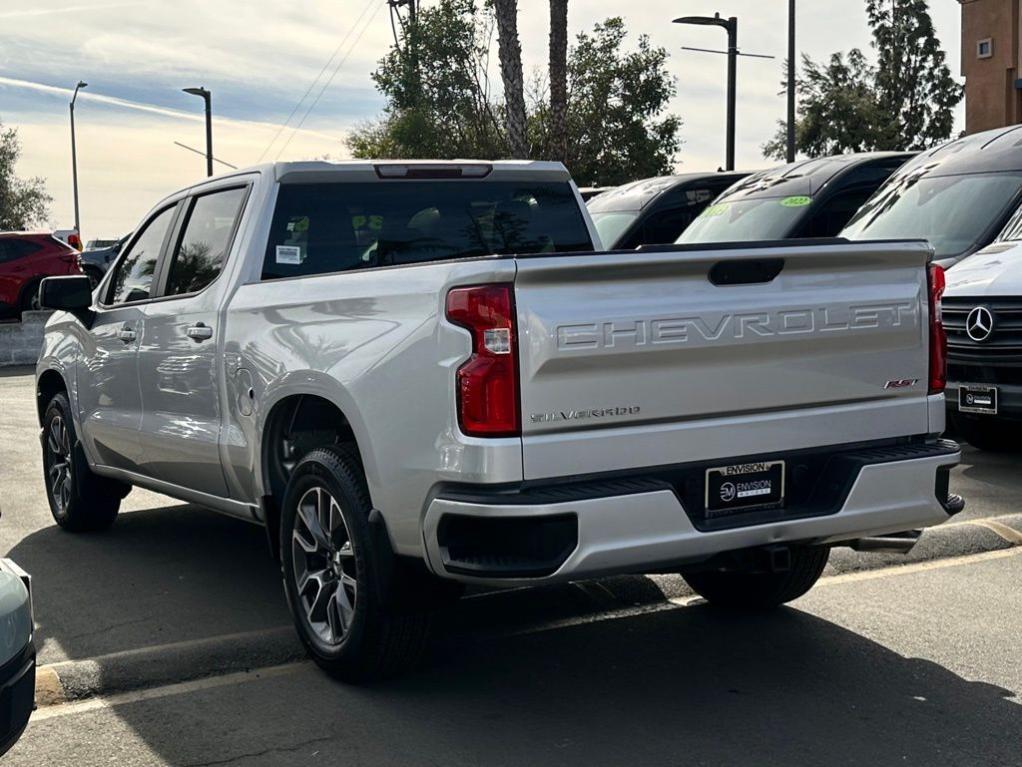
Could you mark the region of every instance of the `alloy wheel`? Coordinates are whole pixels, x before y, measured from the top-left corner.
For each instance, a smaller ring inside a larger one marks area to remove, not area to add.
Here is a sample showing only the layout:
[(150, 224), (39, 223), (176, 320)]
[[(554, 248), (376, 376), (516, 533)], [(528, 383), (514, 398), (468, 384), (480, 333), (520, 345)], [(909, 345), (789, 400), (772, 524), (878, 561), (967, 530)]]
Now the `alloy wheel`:
[(350, 628), (354, 615), (358, 589), (355, 554), (341, 506), (326, 488), (317, 486), (308, 490), (299, 500), (292, 535), (293, 576), (299, 603), (310, 628), (321, 641), (331, 646), (340, 645)]
[(62, 416), (58, 415), (51, 420), (46, 441), (48, 460), (47, 472), (51, 493), (55, 503), (61, 512), (65, 512), (70, 502), (72, 490), (72, 463), (69, 431), (67, 425)]

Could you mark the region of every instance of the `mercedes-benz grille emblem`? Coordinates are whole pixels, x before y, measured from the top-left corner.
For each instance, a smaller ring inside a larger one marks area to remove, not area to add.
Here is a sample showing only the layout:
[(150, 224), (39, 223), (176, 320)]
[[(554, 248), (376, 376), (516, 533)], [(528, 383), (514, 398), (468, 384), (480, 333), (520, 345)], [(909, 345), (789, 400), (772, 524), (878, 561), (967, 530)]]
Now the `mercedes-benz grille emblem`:
[(969, 338), (976, 342), (982, 342), (988, 340), (992, 333), (994, 328), (994, 318), (992, 313), (986, 306), (980, 306), (975, 308), (969, 313), (966, 323), (966, 331)]

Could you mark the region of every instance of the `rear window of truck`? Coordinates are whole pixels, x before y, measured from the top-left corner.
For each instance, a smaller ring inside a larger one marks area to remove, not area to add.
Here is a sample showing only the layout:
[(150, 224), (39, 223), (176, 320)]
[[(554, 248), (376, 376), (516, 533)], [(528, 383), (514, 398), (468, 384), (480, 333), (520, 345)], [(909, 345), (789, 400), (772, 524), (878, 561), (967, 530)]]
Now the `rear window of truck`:
[(472, 181), (398, 181), (377, 183), (329, 183), (285, 184), (280, 187), (262, 272), (264, 280), (346, 271), (355, 269), (495, 255), (582, 252), (594, 250), (588, 230), (570, 183)]

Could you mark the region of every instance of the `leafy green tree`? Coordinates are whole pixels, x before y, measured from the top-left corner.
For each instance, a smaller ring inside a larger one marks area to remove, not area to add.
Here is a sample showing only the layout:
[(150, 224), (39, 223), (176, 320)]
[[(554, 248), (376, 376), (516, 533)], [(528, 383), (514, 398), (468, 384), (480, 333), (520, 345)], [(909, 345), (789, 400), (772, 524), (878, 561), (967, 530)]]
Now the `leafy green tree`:
[(473, 0), (441, 0), (436, 6), (419, 9), (415, 22), (403, 30), (403, 46), (393, 45), (372, 76), (379, 90), (389, 101), (381, 120), (359, 127), (348, 139), (349, 148), (356, 157), (392, 158), (474, 158), (507, 156), (506, 140), (500, 128), (498, 112), (490, 97), (487, 69), (493, 18), (487, 13), (480, 15)]
[(953, 129), (953, 110), (963, 97), (962, 87), (954, 81), (946, 62), (946, 55), (937, 38), (926, 0), (866, 0), (867, 15), (874, 37), (873, 46), (878, 55), (875, 83), (878, 106), (881, 114), (889, 116), (879, 141), (880, 145), (893, 149), (922, 149), (949, 138)]
[[(479, 10), (471, 0), (441, 0), (437, 5), (419, 11), (417, 24), (404, 33), (415, 36), (418, 76), (405, 53), (413, 45), (393, 46), (372, 77), (388, 101), (382, 120), (362, 126), (349, 137), (349, 148), (357, 158), (501, 158), (515, 156), (507, 135), (506, 109), (491, 96), (487, 74), (495, 24), (490, 8)], [(620, 17), (596, 25), (591, 33), (579, 34), (568, 52), (566, 64), (566, 141), (557, 141), (557, 120), (540, 86), (527, 102), (529, 156), (533, 159), (563, 159), (580, 184), (617, 184), (629, 180), (671, 172), (679, 145), (680, 118), (664, 113), (676, 87), (667, 68), (667, 50), (653, 47), (647, 37), (640, 37), (636, 51), (624, 51), (627, 33)]]
[(20, 156), (21, 149), (16, 129), (10, 128), (5, 130), (0, 122), (0, 231), (19, 230), (28, 229), (42, 224), (47, 220), (52, 197), (45, 192), (45, 180), (41, 178), (20, 179), (15, 173), (15, 167)]
[[(800, 101), (796, 135), (798, 151), (810, 157), (846, 152), (878, 150), (921, 150), (949, 139), (953, 129), (954, 109), (964, 95), (961, 86), (954, 81), (934, 29), (926, 0), (866, 0), (866, 10), (878, 62), (874, 66), (860, 49), (852, 49), (847, 56), (833, 54), (826, 65), (803, 56), (803, 74), (798, 83)], [(785, 159), (785, 123), (781, 121), (776, 136), (762, 147), (765, 157)]]
[(626, 53), (623, 49), (627, 34), (622, 18), (616, 17), (595, 25), (591, 34), (581, 33), (569, 53), (568, 166), (578, 184), (619, 184), (631, 180), (670, 173), (681, 142), (678, 135), (682, 123), (679, 117), (664, 113), (677, 88), (666, 66), (668, 55), (666, 49), (653, 47), (645, 34), (639, 37), (637, 50)]
[[(799, 117), (796, 123), (796, 146), (799, 152), (811, 158), (849, 152), (867, 151), (876, 148), (879, 117), (879, 107), (874, 84), (876, 72), (859, 49), (852, 49), (846, 57), (840, 53), (833, 53), (828, 64), (818, 64), (807, 56), (803, 56), (803, 73), (797, 84), (800, 96)], [(765, 157), (781, 160), (786, 158), (786, 123), (782, 122), (776, 136), (763, 147)]]

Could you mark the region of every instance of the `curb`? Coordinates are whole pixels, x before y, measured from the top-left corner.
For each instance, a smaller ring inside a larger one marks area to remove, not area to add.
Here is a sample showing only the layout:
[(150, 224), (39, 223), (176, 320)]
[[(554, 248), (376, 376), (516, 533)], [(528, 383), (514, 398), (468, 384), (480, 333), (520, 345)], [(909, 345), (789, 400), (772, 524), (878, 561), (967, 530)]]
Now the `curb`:
[(883, 568), (962, 556), (1022, 546), (1022, 512), (996, 517), (951, 522), (925, 530), (919, 542), (908, 554), (886, 553), (861, 553), (839, 548), (833, 550), (827, 572), (837, 574)]
[(38, 708), (101, 696), (279, 665), (306, 658), (306, 654), (293, 627), (288, 625), (262, 631), (241, 633), (166, 645), (129, 650), (77, 661), (71, 660), (38, 667), (35, 701)]

